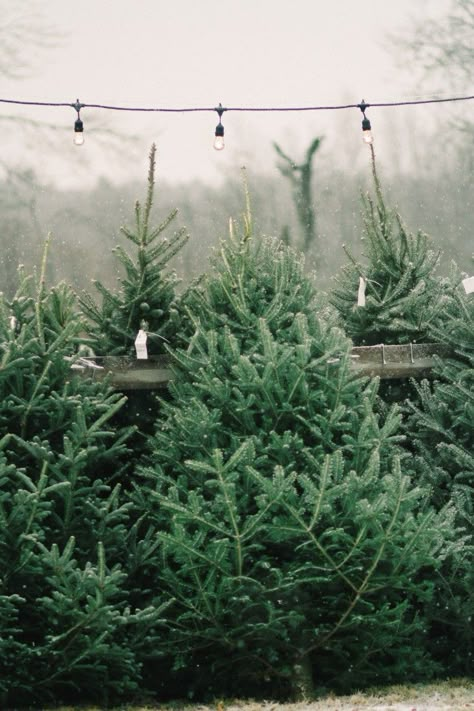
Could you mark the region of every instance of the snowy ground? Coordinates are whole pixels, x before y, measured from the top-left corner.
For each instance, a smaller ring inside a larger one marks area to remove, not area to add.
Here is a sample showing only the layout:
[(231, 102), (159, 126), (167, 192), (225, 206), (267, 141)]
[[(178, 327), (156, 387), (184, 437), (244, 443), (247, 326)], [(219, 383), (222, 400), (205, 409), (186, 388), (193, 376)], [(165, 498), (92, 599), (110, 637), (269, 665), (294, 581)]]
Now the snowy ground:
[[(372, 693), (359, 693), (343, 697), (329, 696), (313, 702), (287, 703), (287, 704), (268, 701), (216, 701), (211, 704), (188, 704), (181, 702), (159, 705), (121, 707), (116, 711), (363, 711), (474, 711), (474, 680), (462, 679), (427, 685), (405, 685), (395, 686)], [(99, 711), (99, 707), (83, 707), (80, 711)], [(72, 707), (56, 708), (56, 711), (77, 711)]]
[(344, 697), (328, 697), (312, 703), (282, 704), (271, 702), (247, 703), (233, 702), (205, 706), (189, 707), (189, 711), (246, 711), (357, 711), (361, 710), (372, 711), (463, 711), (474, 710), (474, 683), (459, 687), (443, 687), (437, 686), (419, 687), (394, 687), (385, 693), (372, 695), (360, 693)]
[(474, 684), (469, 687), (444, 689), (435, 686), (418, 688), (396, 687), (384, 694), (380, 695), (356, 694), (344, 697), (329, 697), (313, 703), (281, 704), (271, 702), (247, 703), (241, 702), (217, 703), (209, 706), (203, 705), (185, 708), (181, 711), (237, 711), (357, 711), (362, 710), (369, 711), (463, 711), (474, 710)]

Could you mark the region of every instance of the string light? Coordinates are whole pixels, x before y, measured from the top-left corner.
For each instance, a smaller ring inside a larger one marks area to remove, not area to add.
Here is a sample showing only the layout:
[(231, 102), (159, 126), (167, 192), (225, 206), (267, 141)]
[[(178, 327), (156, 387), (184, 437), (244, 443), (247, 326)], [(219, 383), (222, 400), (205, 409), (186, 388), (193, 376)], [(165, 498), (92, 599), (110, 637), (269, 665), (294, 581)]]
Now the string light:
[(224, 127), (221, 121), (223, 113), (226, 109), (222, 107), (220, 102), (219, 105), (215, 110), (218, 114), (219, 118), (219, 122), (216, 127), (215, 132), (214, 149), (219, 151), (224, 149), (225, 145), (224, 140)]
[(84, 142), (83, 123), (80, 117), (80, 111), (84, 104), (80, 103), (78, 98), (73, 106), (73, 107), (77, 112), (77, 118), (74, 125), (74, 145), (81, 146)]
[(359, 107), (363, 115), (362, 127), (363, 135), (363, 139), (366, 144), (373, 144), (373, 137), (371, 129), (371, 125), (370, 120), (366, 117), (365, 112), (369, 106), (363, 99)]
[[(138, 112), (184, 113), (217, 111), (219, 118), (219, 123), (216, 128), (214, 146), (218, 150), (222, 150), (224, 146), (224, 128), (221, 121), (223, 111), (256, 112), (284, 112), (325, 111), (352, 109), (356, 108), (361, 110), (364, 117), (362, 122), (363, 138), (370, 146), (373, 142), (370, 120), (365, 116), (365, 111), (369, 106), (364, 100), (358, 104), (280, 107), (230, 107), (224, 108), (220, 103), (217, 108), (205, 107), (189, 107), (175, 108), (153, 107), (137, 107), (97, 104), (85, 104), (78, 101), (72, 104), (65, 102), (43, 102), (0, 98), (0, 103), (28, 106), (63, 107), (67, 106), (72, 107), (77, 111), (77, 118), (74, 125), (74, 145), (80, 145), (84, 144), (84, 132), (83, 123), (80, 117), (80, 110), (84, 107), (115, 111)], [(371, 103), (370, 108), (383, 107), (398, 107), (419, 105), (438, 104), (474, 100), (474, 95), (467, 96), (457, 96), (441, 98), (417, 99), (413, 100)]]
[[(186, 107), (176, 108), (154, 107), (136, 107), (86, 103), (81, 103), (80, 108), (85, 107), (116, 111), (181, 113), (192, 112), (216, 112), (216, 107)], [(227, 111), (256, 112), (286, 112), (309, 111), (319, 111), (353, 109), (360, 109), (360, 102), (351, 104), (290, 107), (228, 107), (223, 110)], [(398, 107), (415, 105), (436, 104), (463, 101), (474, 100), (474, 95), (453, 97), (421, 99), (387, 102), (374, 102), (370, 103), (370, 108), (383, 107)], [(43, 102), (0, 98), (0, 103), (33, 106), (58, 107), (76, 107), (77, 102), (73, 104), (69, 102)]]

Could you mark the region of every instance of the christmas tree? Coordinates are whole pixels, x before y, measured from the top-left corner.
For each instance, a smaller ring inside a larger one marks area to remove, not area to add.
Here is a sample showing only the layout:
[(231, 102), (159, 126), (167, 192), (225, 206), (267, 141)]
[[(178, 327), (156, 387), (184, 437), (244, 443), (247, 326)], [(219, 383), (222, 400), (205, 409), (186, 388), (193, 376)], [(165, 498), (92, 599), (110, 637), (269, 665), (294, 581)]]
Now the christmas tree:
[(129, 454), (127, 444), (132, 430), (117, 427), (114, 420), (125, 399), (104, 384), (80, 377), (77, 350), (84, 325), (72, 290), (63, 284), (49, 290), (44, 282), (45, 260), (39, 280), (20, 271), (18, 292), (10, 302), (1, 295), (0, 304), (0, 706), (10, 708), (76, 697), (100, 701), (127, 696), (139, 687), (143, 655), (156, 638), (156, 626), (161, 617), (160, 603), (154, 604), (150, 595), (146, 610), (132, 575), (153, 547), (147, 547), (138, 533), (132, 502), (120, 483)]
[(429, 342), (431, 325), (437, 316), (442, 292), (441, 281), (434, 275), (440, 255), (431, 250), (428, 236), (420, 230), (415, 234), (410, 233), (397, 212), (387, 207), (376, 168), (373, 145), (371, 149), (375, 197), (368, 195), (363, 200), (364, 235), (365, 245), (364, 262), (358, 261), (346, 250), (351, 261), (342, 269), (342, 275), (336, 279), (337, 287), (331, 295), (331, 300), (341, 316), (344, 329), (355, 345), (396, 344), (415, 342)]
[(467, 526), (471, 527), (474, 520), (474, 409), (474, 300), (472, 294), (466, 294), (458, 279), (458, 286), (452, 292), (452, 297), (444, 303), (443, 321), (431, 330), (433, 339), (449, 346), (451, 355), (439, 360), (434, 370), (434, 383), (422, 382), (417, 388), (420, 406), (409, 404), (412, 415), (408, 425), (417, 432), (416, 445), (423, 463), (423, 476), (433, 488), (433, 500), (439, 508), (448, 500), (455, 499), (459, 512)]
[[(412, 439), (412, 447), (419, 478), (431, 487), (433, 505), (440, 510), (448, 501), (455, 505), (458, 521), (472, 538), (474, 531), (474, 299), (473, 293), (466, 293), (457, 274), (453, 272), (451, 282), (453, 286), (452, 298), (445, 302), (443, 320), (432, 332), (434, 339), (450, 347), (451, 356), (439, 360), (434, 370), (434, 381), (416, 385), (417, 401), (408, 403), (407, 431), (416, 434)], [(448, 671), (452, 674), (470, 674), (474, 653), (474, 599), (472, 593), (474, 581), (474, 557), (472, 549), (463, 551), (454, 561), (444, 565), (436, 579), (436, 596), (429, 610), (432, 629), (432, 645), (435, 654), (445, 660)]]
[[(173, 210), (156, 228), (151, 225), (155, 188), (156, 148), (153, 143), (149, 157), (148, 188), (144, 206), (137, 201), (135, 207), (135, 228), (122, 227), (121, 231), (136, 249), (135, 255), (129, 253), (120, 245), (113, 250), (126, 275), (119, 279), (121, 289), (111, 290), (96, 280), (95, 285), (103, 300), (99, 306), (90, 294), (83, 294), (80, 300), (82, 311), (86, 318), (85, 325), (88, 344), (96, 355), (134, 357), (138, 353), (137, 336), (142, 342), (145, 350), (138, 355), (147, 357), (166, 354), (166, 344), (174, 344), (182, 330), (179, 303), (176, 293), (177, 279), (175, 272), (165, 271), (171, 259), (182, 249), (189, 237), (184, 227), (168, 238), (162, 235), (176, 218), (178, 210)], [(136, 434), (133, 438), (132, 447), (136, 449), (144, 446), (155, 417), (156, 399), (153, 392), (142, 391), (129, 391), (125, 407), (121, 409), (120, 418), (121, 424), (136, 426)]]
[(374, 414), (378, 383), (357, 380), (349, 367), (351, 343), (336, 326), (332, 311), (317, 295), (298, 254), (270, 239), (254, 243), (249, 211), (239, 236), (232, 226), (230, 239), (222, 244), (209, 272), (185, 297), (189, 345), (173, 353), (175, 376), (170, 386), (171, 401), (163, 404), (148, 465), (142, 469), (143, 484), (134, 495), (137, 507), (147, 513), (161, 543), (161, 566), (155, 570), (156, 586), (175, 600), (167, 618), (168, 636), (159, 644), (170, 660), (170, 678), (178, 678), (189, 693), (210, 693), (311, 696), (314, 684), (345, 688), (383, 681), (429, 676), (434, 668), (424, 650), (425, 623), (419, 609), (431, 597), (430, 573), (449, 552), (454, 535), (453, 513), (448, 507), (437, 513), (427, 505), (428, 491), (410, 481), (410, 467), (400, 448), (400, 413), (393, 407), (385, 420)]
[(82, 295), (81, 304), (84, 313), (89, 319), (88, 331), (95, 353), (102, 355), (135, 355), (135, 340), (140, 329), (147, 334), (147, 350), (149, 355), (165, 353), (164, 343), (173, 339), (178, 326), (176, 319), (178, 311), (174, 308), (176, 280), (176, 274), (164, 271), (168, 263), (184, 245), (189, 237), (184, 227), (177, 231), (170, 239), (161, 236), (176, 217), (178, 210), (173, 210), (158, 226), (152, 227), (150, 223), (154, 197), (156, 148), (153, 143), (149, 158), (148, 188), (144, 207), (137, 201), (135, 207), (135, 229), (122, 227), (121, 231), (136, 247), (135, 258), (119, 245), (114, 251), (125, 272), (125, 277), (120, 279), (121, 289), (113, 292), (98, 281), (94, 283), (103, 300), (99, 306), (89, 294)]

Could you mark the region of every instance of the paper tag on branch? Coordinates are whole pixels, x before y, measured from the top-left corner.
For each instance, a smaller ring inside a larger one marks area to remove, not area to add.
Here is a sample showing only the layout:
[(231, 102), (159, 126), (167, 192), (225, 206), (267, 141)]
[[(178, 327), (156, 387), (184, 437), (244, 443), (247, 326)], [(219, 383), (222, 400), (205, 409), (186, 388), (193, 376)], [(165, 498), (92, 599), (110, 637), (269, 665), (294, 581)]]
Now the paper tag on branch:
[(147, 347), (146, 346), (147, 338), (147, 334), (144, 330), (140, 329), (137, 335), (135, 340), (135, 344), (137, 359), (148, 359)]
[(464, 287), (466, 294), (468, 294), (474, 292), (474, 275), (463, 280), (462, 283)]
[(357, 306), (362, 307), (366, 305), (365, 291), (367, 282), (366, 281), (363, 277), (360, 277), (359, 282), (358, 297), (357, 302)]

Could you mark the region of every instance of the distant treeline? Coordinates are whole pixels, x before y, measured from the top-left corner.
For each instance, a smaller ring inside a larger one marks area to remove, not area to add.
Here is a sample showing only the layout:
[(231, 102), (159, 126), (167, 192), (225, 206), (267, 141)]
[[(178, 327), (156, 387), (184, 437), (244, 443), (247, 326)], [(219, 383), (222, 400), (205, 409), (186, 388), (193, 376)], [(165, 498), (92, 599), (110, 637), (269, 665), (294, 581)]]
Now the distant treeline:
[[(117, 185), (101, 179), (90, 189), (64, 190), (42, 185), (40, 179), (30, 172), (17, 171), (0, 183), (0, 290), (10, 295), (14, 290), (16, 266), (23, 262), (29, 269), (39, 264), (46, 234), (53, 233), (48, 276), (52, 282), (63, 279), (79, 290), (89, 287), (91, 279), (99, 279), (110, 286), (118, 276), (110, 252), (115, 245), (124, 243), (119, 226), (134, 224), (133, 203), (144, 190), (139, 182)], [(409, 229), (426, 231), (443, 251), (441, 267), (444, 271), (453, 259), (470, 274), (471, 270), (473, 222), (472, 170), (453, 165), (449, 169), (443, 167), (432, 173), (396, 175), (384, 178), (384, 167), (380, 166), (384, 187), (392, 204), (399, 205)], [(198, 181), (170, 185), (160, 173), (158, 165), (158, 186), (154, 209), (158, 217), (177, 207), (179, 211), (177, 225), (188, 229), (191, 238), (174, 263), (179, 277), (186, 283), (204, 270), (210, 252), (228, 232), (228, 217), (238, 218), (244, 207), (242, 176), (235, 174), (219, 185), (211, 185)], [(318, 238), (323, 250), (322, 256), (310, 248), (305, 256), (308, 271), (321, 261), (325, 264), (324, 272), (317, 276), (321, 287), (326, 287), (331, 277), (345, 260), (344, 243), (355, 255), (362, 251), (361, 195), (370, 184), (369, 164), (364, 174), (314, 169), (313, 204), (316, 213)], [(297, 248), (302, 248), (303, 239), (289, 183), (276, 169), (273, 173), (260, 175), (249, 169), (246, 173), (255, 225), (260, 233), (283, 238)]]

